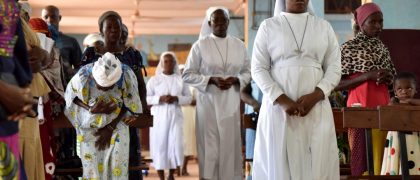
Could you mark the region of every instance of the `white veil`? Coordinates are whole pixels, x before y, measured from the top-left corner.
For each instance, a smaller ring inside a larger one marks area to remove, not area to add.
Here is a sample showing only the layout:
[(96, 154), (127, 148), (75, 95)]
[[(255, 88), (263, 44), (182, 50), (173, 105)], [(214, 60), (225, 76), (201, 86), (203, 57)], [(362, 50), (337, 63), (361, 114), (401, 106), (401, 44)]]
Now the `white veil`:
[[(274, 16), (279, 16), (281, 12), (285, 12), (286, 10), (286, 0), (276, 0), (274, 11)], [(310, 14), (315, 16), (315, 12), (312, 4), (312, 0), (309, 0), (307, 8), (307, 12)]]
[(204, 19), (202, 24), (200, 33), (199, 38), (200, 39), (204, 38), (212, 33), (212, 30), (208, 23), (211, 19), (211, 15), (217, 10), (219, 10), (219, 9), (224, 11), (228, 18), (230, 20), (229, 11), (226, 7), (220, 6), (216, 6), (218, 7), (211, 7), (207, 9), (205, 18)]
[(156, 70), (155, 75), (158, 75), (163, 73), (163, 66), (164, 60), (164, 56), (169, 55), (171, 55), (173, 58), (175, 62), (174, 70), (174, 74), (181, 75), (177, 58), (174, 52), (168, 51), (167, 52), (163, 52), (160, 57), (159, 64), (157, 66)]

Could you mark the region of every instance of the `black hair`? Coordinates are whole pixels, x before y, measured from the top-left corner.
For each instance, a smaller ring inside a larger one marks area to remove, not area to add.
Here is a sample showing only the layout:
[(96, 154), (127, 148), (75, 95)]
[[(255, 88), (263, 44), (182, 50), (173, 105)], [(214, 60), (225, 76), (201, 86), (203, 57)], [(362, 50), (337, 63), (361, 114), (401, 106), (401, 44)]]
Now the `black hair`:
[(409, 72), (403, 72), (399, 73), (395, 76), (394, 81), (395, 83), (398, 80), (404, 79), (408, 79), (408, 80), (412, 81), (412, 82), (415, 86), (417, 82), (416, 76), (413, 73)]

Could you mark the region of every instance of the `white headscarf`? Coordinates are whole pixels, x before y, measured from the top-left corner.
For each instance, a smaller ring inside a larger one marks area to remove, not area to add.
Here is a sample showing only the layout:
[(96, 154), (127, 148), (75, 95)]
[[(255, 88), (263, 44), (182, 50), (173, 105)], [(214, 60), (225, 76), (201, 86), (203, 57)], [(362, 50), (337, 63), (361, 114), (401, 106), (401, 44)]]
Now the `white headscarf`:
[[(279, 16), (281, 12), (285, 12), (286, 10), (286, 0), (276, 0), (274, 11), (274, 16)], [(307, 12), (312, 15), (315, 15), (315, 13), (311, 0), (309, 0), (307, 8)]]
[(212, 33), (212, 30), (208, 23), (210, 20), (211, 22), (211, 15), (217, 10), (223, 10), (227, 16), (228, 19), (230, 19), (229, 11), (226, 7), (220, 6), (216, 6), (218, 7), (212, 7), (208, 8), (206, 12), (206, 16), (203, 21), (201, 28), (199, 39), (200, 39), (204, 38)]
[(182, 75), (181, 74), (179, 67), (177, 58), (174, 52), (166, 51), (168, 52), (164, 52), (161, 54), (159, 64), (157, 66), (155, 74), (157, 74), (155, 75), (161, 74), (163, 73), (164, 57), (167, 55), (171, 55), (173, 58), (175, 62), (173, 73), (174, 71), (174, 74)]
[(100, 34), (96, 33), (91, 33), (93, 34), (89, 34), (84, 38), (83, 43), (84, 46), (93, 47), (95, 44), (95, 42), (100, 41), (104, 42), (104, 40), (102, 36)]
[(20, 5), (22, 10), (28, 13), (29, 15), (30, 17), (32, 13), (32, 9), (28, 1), (23, 1), (19, 0), (18, 2)]
[(122, 75), (122, 67), (121, 63), (117, 58), (116, 56), (111, 53), (107, 52), (94, 63), (92, 70), (92, 74), (97, 84), (103, 87), (109, 87), (113, 85), (119, 81)]

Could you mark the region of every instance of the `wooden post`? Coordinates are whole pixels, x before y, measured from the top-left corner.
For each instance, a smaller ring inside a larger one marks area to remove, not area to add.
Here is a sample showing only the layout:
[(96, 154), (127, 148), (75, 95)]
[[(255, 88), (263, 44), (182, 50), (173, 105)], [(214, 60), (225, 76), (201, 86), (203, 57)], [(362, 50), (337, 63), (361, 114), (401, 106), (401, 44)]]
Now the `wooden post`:
[(348, 107), (350, 108), (343, 108), (343, 126), (346, 128), (363, 128), (365, 129), (366, 139), (366, 149), (367, 163), (369, 175), (374, 175), (373, 151), (372, 144), (372, 137), (371, 128), (378, 128), (379, 126), (378, 112), (376, 109), (362, 108)]

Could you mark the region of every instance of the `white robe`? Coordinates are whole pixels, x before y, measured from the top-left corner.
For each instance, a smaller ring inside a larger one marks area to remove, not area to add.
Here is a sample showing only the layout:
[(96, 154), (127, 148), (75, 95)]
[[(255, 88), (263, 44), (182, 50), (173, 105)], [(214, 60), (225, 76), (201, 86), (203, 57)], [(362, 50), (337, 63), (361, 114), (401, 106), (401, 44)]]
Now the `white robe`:
[[(180, 75), (175, 74), (169, 75), (159, 74), (150, 79), (147, 84), (147, 104), (152, 105), (151, 112), (154, 118), (153, 121), (153, 126), (150, 130), (150, 150), (153, 161), (153, 166), (158, 170), (176, 169), (177, 167), (182, 165), (184, 157), (183, 150), (183, 116), (180, 104), (181, 105), (191, 104), (192, 97), (188, 88), (184, 83)], [(178, 96), (178, 103), (173, 104), (161, 103), (159, 101), (160, 97), (165, 95)]]
[[(244, 87), (250, 80), (250, 62), (243, 42), (236, 38), (229, 36), (225, 38), (219, 38), (211, 35), (203, 39), (197, 41), (193, 46), (188, 57), (183, 76), (184, 81), (198, 90), (197, 97), (196, 122), (196, 127), (199, 167), (200, 178), (220, 180), (234, 180), (242, 178), (242, 160), (241, 147), (240, 124), (240, 87)], [(209, 80), (211, 76), (223, 77), (227, 77), (231, 76), (236, 77), (240, 80), (240, 86), (234, 86), (227, 90), (221, 90), (214, 85), (208, 85)], [(227, 62), (224, 69), (223, 61)], [(215, 43), (219, 45), (219, 52)]]
[[(262, 91), (264, 95), (259, 117), (254, 154), (253, 179), (276, 180), (306, 180), (310, 179), (319, 180), (339, 180), (339, 170), (338, 151), (331, 107), (327, 97), (340, 80), (341, 75), (340, 50), (334, 32), (329, 23), (317, 17), (310, 15), (302, 48), (303, 52), (300, 56), (294, 51), (297, 47), (291, 31), (284, 16), (275, 17), (265, 20), (259, 28), (254, 45), (252, 61), (252, 77)], [(314, 91), (317, 86), (324, 92), (325, 99), (317, 103), (305, 117), (290, 116), (274, 101), (283, 93), (295, 101), (300, 97)], [(298, 14), (281, 13), (286, 15), (295, 33), (300, 46), (308, 13)]]

